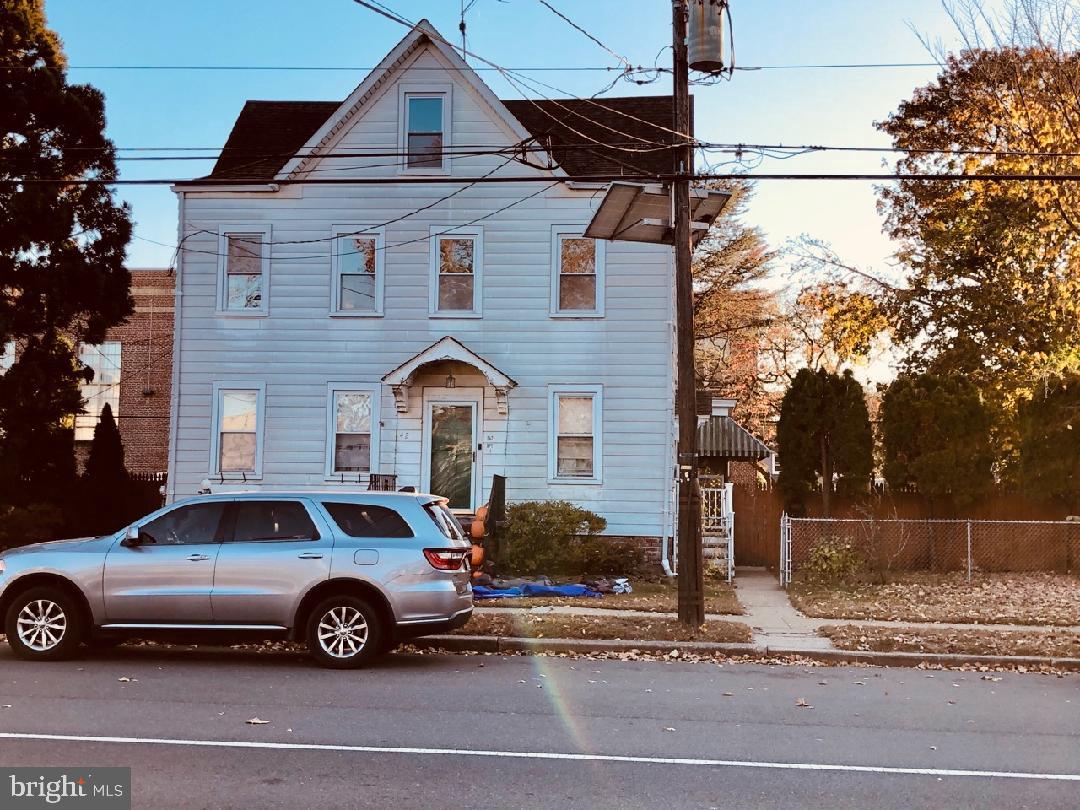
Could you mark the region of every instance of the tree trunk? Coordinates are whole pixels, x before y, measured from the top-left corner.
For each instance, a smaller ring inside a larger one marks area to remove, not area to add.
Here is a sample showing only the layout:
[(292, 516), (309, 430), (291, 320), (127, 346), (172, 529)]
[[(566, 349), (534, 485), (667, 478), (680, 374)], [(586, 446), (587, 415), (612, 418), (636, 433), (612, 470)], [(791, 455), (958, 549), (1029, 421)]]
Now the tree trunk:
[(832, 481), (832, 461), (829, 447), (827, 434), (823, 432), (820, 439), (821, 449), (822, 493), (822, 505), (823, 517), (830, 518), (830, 505)]

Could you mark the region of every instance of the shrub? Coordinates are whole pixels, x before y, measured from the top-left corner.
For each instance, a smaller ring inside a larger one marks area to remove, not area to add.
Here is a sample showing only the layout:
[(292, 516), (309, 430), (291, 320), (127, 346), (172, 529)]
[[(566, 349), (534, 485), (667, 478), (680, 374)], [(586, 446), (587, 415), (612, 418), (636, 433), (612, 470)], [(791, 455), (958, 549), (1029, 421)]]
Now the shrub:
[(628, 573), (640, 569), (644, 561), (644, 551), (637, 543), (625, 538), (606, 538), (601, 535), (607, 524), (603, 517), (566, 501), (522, 502), (507, 506), (507, 530), (498, 565), (500, 572), (531, 576), (540, 574), (565, 575)]
[(810, 552), (807, 561), (802, 569), (809, 579), (824, 584), (835, 584), (849, 581), (860, 571), (863, 563), (861, 557), (850, 542), (838, 537), (826, 537), (816, 543)]

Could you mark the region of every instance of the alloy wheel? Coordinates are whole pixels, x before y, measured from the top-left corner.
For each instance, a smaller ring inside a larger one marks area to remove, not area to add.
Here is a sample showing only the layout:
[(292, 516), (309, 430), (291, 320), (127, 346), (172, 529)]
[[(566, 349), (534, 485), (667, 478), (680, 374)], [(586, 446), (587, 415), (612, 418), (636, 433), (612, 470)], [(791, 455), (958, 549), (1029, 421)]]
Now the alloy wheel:
[(37, 652), (48, 652), (61, 643), (67, 630), (68, 623), (66, 615), (60, 605), (48, 599), (37, 599), (27, 603), (20, 612), (17, 619), (17, 629), (20, 640), (26, 647)]
[(369, 633), (368, 625), (362, 613), (353, 606), (337, 606), (329, 610), (320, 618), (317, 629), (318, 642), (322, 650), (334, 658), (347, 659), (359, 654), (367, 644)]

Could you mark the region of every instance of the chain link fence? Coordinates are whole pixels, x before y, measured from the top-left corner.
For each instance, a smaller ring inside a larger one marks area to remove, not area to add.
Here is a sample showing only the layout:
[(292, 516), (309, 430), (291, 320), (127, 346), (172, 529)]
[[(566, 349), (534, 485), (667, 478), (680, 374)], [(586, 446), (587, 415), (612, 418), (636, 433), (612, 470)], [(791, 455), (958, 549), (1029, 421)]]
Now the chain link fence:
[(1039, 572), (1080, 573), (1080, 521), (1042, 521), (952, 520), (796, 518), (784, 514), (780, 520), (780, 577), (782, 585), (787, 586), (798, 572), (813, 560), (816, 549), (833, 548), (852, 552), (862, 567), (872, 572), (908, 571), (947, 572), (964, 572), (969, 582), (975, 572)]

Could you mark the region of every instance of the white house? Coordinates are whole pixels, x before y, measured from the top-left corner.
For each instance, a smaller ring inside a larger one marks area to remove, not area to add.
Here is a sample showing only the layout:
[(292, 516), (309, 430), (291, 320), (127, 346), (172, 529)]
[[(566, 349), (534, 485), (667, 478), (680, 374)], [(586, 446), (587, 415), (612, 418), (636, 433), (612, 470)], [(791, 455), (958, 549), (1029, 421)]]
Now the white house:
[[(668, 245), (583, 238), (609, 187), (586, 178), (652, 175), (670, 170), (671, 97), (557, 101), (500, 101), (428, 23), (422, 21), (343, 102), (247, 102), (211, 175), (179, 185), (180, 235), (168, 492), (170, 500), (196, 493), (209, 478), (214, 489), (365, 489), (372, 474), (449, 497), (453, 508), (468, 513), (486, 500), (493, 473), (507, 476), (507, 500), (566, 499), (604, 515), (609, 534), (657, 540), (671, 535), (674, 455), (673, 350), (673, 252)], [(511, 182), (461, 183), (457, 177)]]

